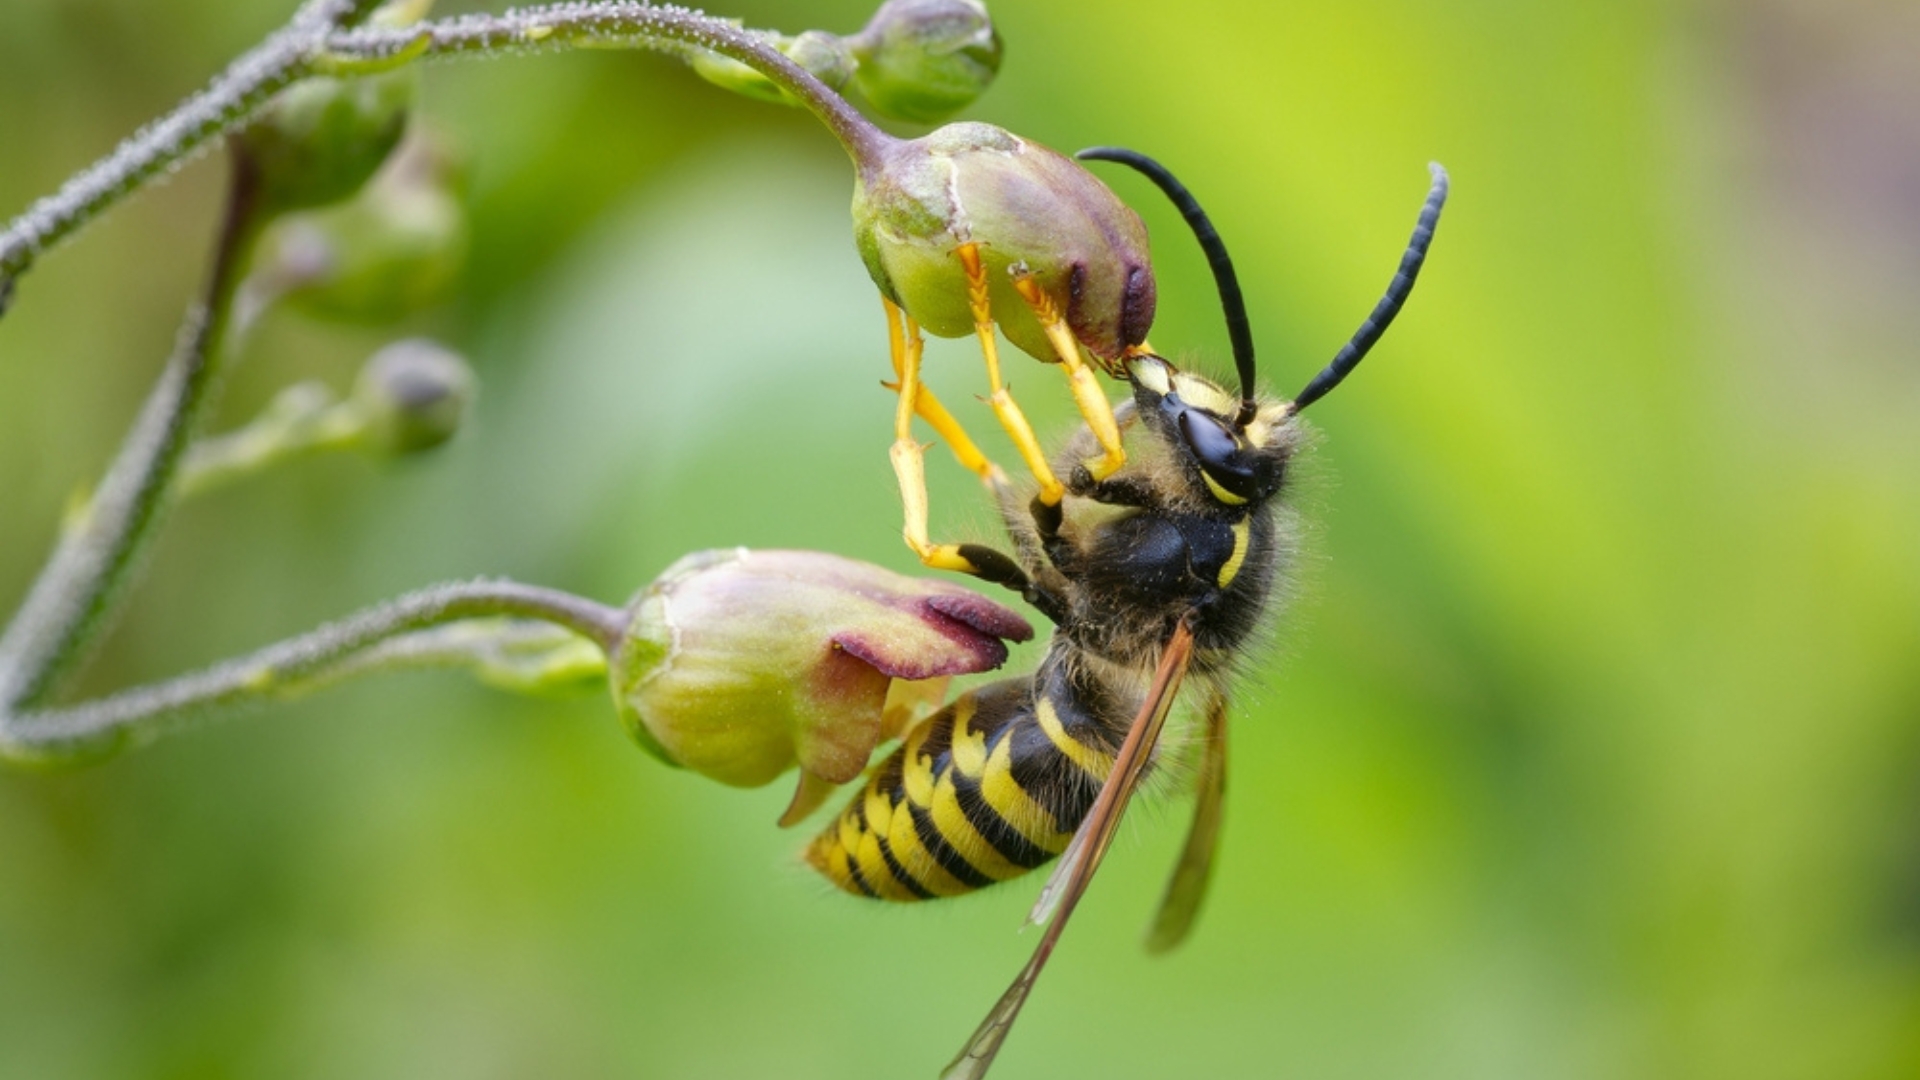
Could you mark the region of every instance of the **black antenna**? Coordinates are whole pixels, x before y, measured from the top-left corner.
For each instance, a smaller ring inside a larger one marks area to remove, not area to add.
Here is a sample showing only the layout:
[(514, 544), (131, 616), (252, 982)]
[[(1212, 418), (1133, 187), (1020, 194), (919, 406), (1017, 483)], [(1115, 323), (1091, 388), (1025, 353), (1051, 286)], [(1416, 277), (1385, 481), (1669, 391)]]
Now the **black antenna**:
[(1432, 185), (1398, 269), (1385, 294), (1350, 340), (1321, 372), (1315, 376), (1295, 398), (1292, 411), (1297, 413), (1333, 389), (1352, 372), (1384, 333), (1402, 308), (1412, 289), (1429, 247), (1449, 190), (1449, 176), (1441, 164), (1429, 163)]
[(1234, 426), (1244, 429), (1258, 409), (1254, 397), (1254, 349), (1244, 302), (1231, 261), (1223, 241), (1194, 196), (1161, 164), (1138, 152), (1118, 147), (1095, 147), (1079, 151), (1075, 156), (1084, 160), (1105, 160), (1127, 165), (1151, 179), (1174, 203), (1195, 234), (1206, 255), (1219, 290), (1242, 392), (1242, 402)]

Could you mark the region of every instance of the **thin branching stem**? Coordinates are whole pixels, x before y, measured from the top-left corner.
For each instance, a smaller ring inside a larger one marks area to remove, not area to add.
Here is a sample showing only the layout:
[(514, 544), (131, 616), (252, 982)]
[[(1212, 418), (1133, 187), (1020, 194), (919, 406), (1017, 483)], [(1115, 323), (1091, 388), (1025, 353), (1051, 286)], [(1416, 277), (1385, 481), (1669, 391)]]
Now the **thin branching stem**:
[(102, 627), (147, 541), (156, 531), (168, 501), (172, 479), (215, 392), (231, 320), (231, 310), (248, 251), (264, 222), (257, 210), (257, 178), (246, 158), (235, 156), (227, 205), (203, 299), (188, 311), (174, 353), (81, 518), (63, 532), (52, 555), (0, 639), (0, 709), (30, 706), (45, 698)]
[(625, 620), (622, 611), (569, 593), (506, 581), (478, 581), (441, 585), (408, 594), (335, 623), (195, 673), (72, 706), (24, 709), (0, 708), (0, 761), (53, 762), (91, 757), (153, 739), (221, 709), (286, 699), (349, 676), (377, 669), (484, 660), (483, 639), (470, 648), (431, 629), (467, 620), (503, 617), (535, 621), (563, 628), (610, 652), (620, 639)]
[(688, 9), (621, 0), (563, 3), (519, 9), (500, 15), (465, 15), (403, 27), (360, 25), (371, 5), (364, 0), (315, 0), (301, 9), (287, 25), (234, 63), (208, 86), (21, 214), (0, 235), (0, 311), (15, 279), (44, 253), (127, 195), (202, 152), (214, 137), (238, 126), (284, 87), (316, 74), (348, 76), (393, 68), (423, 57), (472, 57), (587, 48), (639, 48), (681, 54), (704, 48), (747, 64), (800, 101), (824, 123), (857, 162), (874, 159), (891, 141), (831, 89), (777, 50), (767, 38), (727, 21)]

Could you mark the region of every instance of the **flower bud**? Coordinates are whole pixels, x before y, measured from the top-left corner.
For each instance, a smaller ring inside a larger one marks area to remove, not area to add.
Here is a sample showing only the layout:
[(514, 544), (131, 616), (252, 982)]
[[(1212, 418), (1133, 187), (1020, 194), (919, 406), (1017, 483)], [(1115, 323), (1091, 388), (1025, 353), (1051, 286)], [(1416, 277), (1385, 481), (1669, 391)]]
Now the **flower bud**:
[(895, 143), (862, 164), (853, 204), (856, 245), (879, 289), (934, 335), (956, 337), (974, 332), (966, 277), (954, 250), (964, 243), (977, 244), (988, 274), (992, 314), (1008, 339), (1028, 354), (1049, 362), (1057, 358), (1027, 302), (1015, 291), (1010, 270), (1022, 267), (1062, 313), (1076, 338), (1098, 358), (1110, 360), (1144, 340), (1153, 318), (1156, 295), (1144, 223), (1105, 184), (1073, 159), (988, 124), (965, 122), (945, 126), (920, 139)]
[(256, 171), (262, 208), (274, 214), (331, 204), (354, 194), (375, 172), (404, 134), (415, 83), (411, 71), (397, 72), (354, 78), (314, 77), (292, 85), (275, 97), (251, 124), (234, 136), (234, 147)]
[(409, 138), (359, 197), (344, 204), (283, 218), (265, 240), (250, 283), (264, 302), (281, 300), (311, 317), (384, 325), (441, 301), (450, 293), (465, 259), (469, 233), (456, 166), (429, 139)]
[(463, 422), (476, 393), (476, 379), (464, 358), (442, 346), (426, 339), (408, 339), (392, 343), (375, 353), (364, 365), (356, 381), (351, 399), (366, 423), (365, 443), (371, 449), (394, 456), (433, 448), (451, 439)]
[(973, 102), (994, 80), (1002, 59), (1002, 43), (983, 4), (977, 0), (889, 0), (881, 6), (865, 28), (850, 41), (858, 65), (853, 80), (877, 112), (892, 118), (921, 123), (937, 123)]
[[(835, 91), (841, 90), (854, 70), (855, 61), (846, 43), (834, 35), (819, 31), (810, 30), (774, 43), (781, 52)], [(794, 105), (799, 103), (765, 76), (747, 65), (729, 57), (702, 50), (692, 56), (691, 65), (696, 73), (713, 84), (745, 96), (775, 103)]]
[(616, 705), (636, 741), (665, 760), (734, 786), (764, 786), (797, 762), (803, 771), (796, 806), (862, 774), (875, 747), (927, 705), (927, 689), (906, 681), (891, 695), (893, 680), (937, 680), (998, 667), (1008, 655), (1002, 639), (1027, 641), (1032, 628), (1014, 612), (954, 584), (904, 577), (879, 567), (820, 552), (732, 549), (697, 553), (681, 559), (631, 602), (627, 633), (609, 664)]

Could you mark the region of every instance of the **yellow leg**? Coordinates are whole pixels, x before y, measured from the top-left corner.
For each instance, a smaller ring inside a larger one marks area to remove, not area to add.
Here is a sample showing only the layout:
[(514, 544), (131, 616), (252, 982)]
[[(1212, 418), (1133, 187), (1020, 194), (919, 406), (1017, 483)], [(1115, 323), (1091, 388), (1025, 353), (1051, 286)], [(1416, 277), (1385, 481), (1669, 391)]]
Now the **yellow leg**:
[[(959, 423), (925, 384), (916, 378), (918, 391), (914, 398), (913, 412), (930, 425), (947, 444), (961, 465), (973, 472), (996, 491), (1007, 483), (1005, 473), (981, 452)], [(917, 323), (889, 300), (882, 298), (888, 313), (890, 341), (896, 378), (904, 378), (905, 368), (910, 364), (916, 373), (920, 370), (924, 339)], [(901, 383), (888, 384), (888, 389), (901, 390)]]
[(974, 573), (978, 569), (952, 544), (934, 545), (928, 535), (929, 508), (924, 472), (924, 448), (912, 437), (911, 422), (916, 412), (945, 437), (962, 464), (978, 473), (992, 487), (1003, 485), (1006, 479), (997, 466), (988, 461), (958, 424), (919, 381), (923, 342), (918, 327), (893, 304), (885, 299), (892, 363), (899, 381), (895, 386), (899, 395), (895, 424), (896, 438), (889, 452), (904, 503), (905, 521), (903, 534), (907, 543), (928, 567)]
[(1102, 456), (1084, 463), (1095, 481), (1105, 480), (1125, 464), (1126, 457), (1111, 404), (1090, 367), (1081, 360), (1078, 344), (1054, 303), (1027, 272), (1015, 272), (1014, 287), (1031, 307), (1068, 375), (1073, 395), (1083, 418), (1103, 451)]
[(1038, 499), (1045, 505), (1059, 505), (1066, 491), (1054, 474), (1031, 427), (1001, 379), (991, 308), (988, 296), (988, 280), (975, 243), (960, 245), (956, 252), (968, 277), (970, 305), (987, 368), (991, 395), (988, 400), (996, 415), (1039, 485)]

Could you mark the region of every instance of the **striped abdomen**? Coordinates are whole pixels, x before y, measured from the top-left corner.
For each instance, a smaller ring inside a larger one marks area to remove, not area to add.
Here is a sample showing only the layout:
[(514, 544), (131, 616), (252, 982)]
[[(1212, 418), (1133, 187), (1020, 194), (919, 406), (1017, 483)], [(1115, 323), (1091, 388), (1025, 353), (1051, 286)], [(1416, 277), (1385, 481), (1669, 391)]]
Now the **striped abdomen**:
[(901, 747), (876, 768), (861, 791), (807, 850), (808, 861), (848, 892), (885, 899), (912, 900), (959, 894), (1019, 875), (1063, 852), (1111, 769), (1118, 741), (1086, 708), (1054, 664), (1047, 663), (1036, 677), (1002, 681), (963, 695), (909, 732)]

